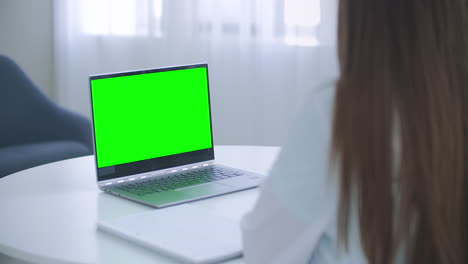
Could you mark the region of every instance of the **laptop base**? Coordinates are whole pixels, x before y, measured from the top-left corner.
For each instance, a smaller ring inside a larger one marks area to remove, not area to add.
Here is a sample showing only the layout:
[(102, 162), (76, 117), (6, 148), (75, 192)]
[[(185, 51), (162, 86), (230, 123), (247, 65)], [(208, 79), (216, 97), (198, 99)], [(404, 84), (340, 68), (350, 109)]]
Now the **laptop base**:
[(108, 186), (101, 187), (102, 190), (108, 193), (153, 207), (160, 208), (207, 198), (248, 189), (258, 187), (261, 182), (263, 177), (254, 173), (219, 165), (211, 165), (214, 167), (220, 166), (235, 171), (242, 172), (243, 175), (236, 177), (224, 179), (186, 187), (180, 189), (141, 195), (134, 194), (114, 187)]

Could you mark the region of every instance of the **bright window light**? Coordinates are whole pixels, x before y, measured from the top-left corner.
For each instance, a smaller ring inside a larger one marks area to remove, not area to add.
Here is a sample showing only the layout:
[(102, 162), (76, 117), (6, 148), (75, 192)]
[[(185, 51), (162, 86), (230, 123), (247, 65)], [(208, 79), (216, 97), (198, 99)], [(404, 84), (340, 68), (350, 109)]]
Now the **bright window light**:
[(284, 14), (285, 36), (285, 41), (287, 45), (308, 46), (315, 46), (319, 45), (316, 29), (321, 22), (320, 0), (311, 0), (307, 1), (299, 0), (284, 0)]
[(82, 32), (92, 35), (132, 36), (139, 35), (148, 35), (152, 34), (160, 37), (161, 33), (162, 5), (163, 0), (141, 0), (137, 1), (133, 0), (80, 0), (80, 13)]
[(161, 19), (162, 17), (162, 0), (153, 0), (153, 13), (155, 17)]
[(197, 13), (200, 25), (200, 31), (205, 32), (218, 33), (236, 35), (240, 34), (240, 29), (242, 25), (246, 23), (250, 9), (249, 8), (249, 0), (198, 0), (197, 4), (198, 8)]

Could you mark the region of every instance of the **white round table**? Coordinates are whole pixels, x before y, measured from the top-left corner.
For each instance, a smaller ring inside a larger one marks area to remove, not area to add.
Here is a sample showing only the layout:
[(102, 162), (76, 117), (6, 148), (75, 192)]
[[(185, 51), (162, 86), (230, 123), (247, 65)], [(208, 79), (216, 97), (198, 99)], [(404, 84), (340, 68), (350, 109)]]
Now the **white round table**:
[[(0, 179), (0, 256), (0, 263), (4, 259), (50, 264), (59, 263), (179, 263), (173, 260), (110, 235), (96, 230), (97, 221), (155, 209), (101, 192), (97, 187), (93, 155), (51, 163), (25, 170)], [(218, 163), (266, 175), (279, 151), (278, 147), (238, 146), (215, 146), (215, 155)], [(253, 205), (257, 196), (257, 188), (193, 202), (190, 203), (205, 208), (233, 219), (240, 219)], [(226, 263), (243, 263), (241, 258)]]

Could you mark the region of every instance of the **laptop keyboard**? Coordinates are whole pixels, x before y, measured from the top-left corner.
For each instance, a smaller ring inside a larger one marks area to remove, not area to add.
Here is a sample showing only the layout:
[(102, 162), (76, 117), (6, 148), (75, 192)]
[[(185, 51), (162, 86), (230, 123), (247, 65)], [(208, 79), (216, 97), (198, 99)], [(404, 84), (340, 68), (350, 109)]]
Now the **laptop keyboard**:
[(188, 171), (162, 178), (150, 179), (129, 183), (115, 187), (113, 188), (117, 189), (141, 196), (144, 195), (179, 189), (214, 181), (221, 180), (233, 177), (244, 175), (242, 172), (230, 170), (225, 168), (215, 167), (210, 167), (205, 169), (193, 171)]

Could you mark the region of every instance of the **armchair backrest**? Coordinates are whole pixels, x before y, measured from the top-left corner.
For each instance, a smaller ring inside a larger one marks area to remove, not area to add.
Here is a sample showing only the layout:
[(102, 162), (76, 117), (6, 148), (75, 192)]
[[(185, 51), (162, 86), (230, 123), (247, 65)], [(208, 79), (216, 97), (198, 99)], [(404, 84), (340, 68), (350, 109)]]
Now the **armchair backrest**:
[(92, 152), (92, 145), (91, 124), (86, 118), (62, 108), (56, 104), (40, 91), (38, 88), (17, 64), (8, 57), (0, 55), (0, 147), (14, 145), (25, 144), (55, 140), (72, 140), (84, 143)]

